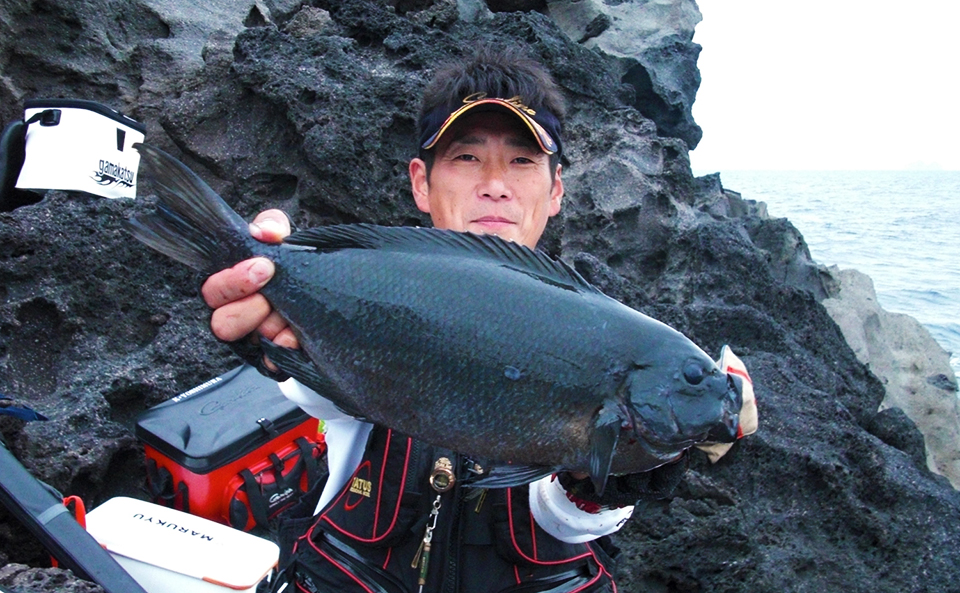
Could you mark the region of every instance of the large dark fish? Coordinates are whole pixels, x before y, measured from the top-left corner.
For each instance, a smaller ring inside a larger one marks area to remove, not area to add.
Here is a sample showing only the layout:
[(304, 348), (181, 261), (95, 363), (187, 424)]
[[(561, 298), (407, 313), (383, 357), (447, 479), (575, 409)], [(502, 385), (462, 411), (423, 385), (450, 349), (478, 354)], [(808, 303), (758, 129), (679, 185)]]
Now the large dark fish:
[(397, 429), (407, 435), (494, 463), (494, 470), (475, 484), (486, 487), (522, 484), (561, 469), (589, 473), (600, 492), (608, 474), (641, 473), (676, 459), (683, 450), (702, 442), (733, 442), (742, 401), (739, 384), (682, 334), (602, 294), (566, 265), (520, 245), (494, 237), (425, 228), (346, 225), (323, 227), (292, 234), (282, 245), (266, 245), (250, 237), (247, 223), (195, 174), (166, 153), (146, 145), (136, 145), (161, 194), (157, 213), (128, 221), (127, 230), (147, 245), (204, 273), (213, 273), (257, 254), (274, 260), (277, 273), (261, 292), (294, 329), (303, 350), (289, 350), (266, 344), (270, 358), (283, 370), (331, 400), (348, 414)]

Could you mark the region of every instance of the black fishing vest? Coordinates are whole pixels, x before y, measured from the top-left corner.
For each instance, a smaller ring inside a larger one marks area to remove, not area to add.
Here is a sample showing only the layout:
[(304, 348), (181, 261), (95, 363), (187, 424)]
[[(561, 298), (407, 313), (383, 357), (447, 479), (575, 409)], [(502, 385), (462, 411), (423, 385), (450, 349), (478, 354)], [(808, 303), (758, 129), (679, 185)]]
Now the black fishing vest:
[(374, 426), (360, 466), (336, 498), (317, 515), (308, 531), (296, 542), (292, 564), (286, 572), (299, 591), (318, 592), (415, 593), (420, 590), (439, 593), (550, 592), (589, 592), (614, 590), (612, 560), (598, 542), (587, 544), (566, 544), (550, 536), (537, 525), (530, 512), (527, 487), (480, 491), (460, 487), (460, 482), (477, 469), (475, 460), (414, 440), (393, 430)]

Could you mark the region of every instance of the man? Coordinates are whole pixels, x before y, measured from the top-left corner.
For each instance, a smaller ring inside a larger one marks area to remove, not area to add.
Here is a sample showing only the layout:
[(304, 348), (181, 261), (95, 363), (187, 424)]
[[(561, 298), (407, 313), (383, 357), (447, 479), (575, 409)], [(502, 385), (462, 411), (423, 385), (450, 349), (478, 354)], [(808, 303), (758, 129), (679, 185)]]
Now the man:
[[(327, 420), (330, 474), (317, 504), (315, 517), (294, 526), (300, 536), (285, 575), (305, 591), (596, 591), (613, 589), (610, 548), (601, 538), (618, 529), (632, 513), (632, 503), (642, 496), (660, 496), (671, 491), (684, 471), (683, 461), (645, 474), (611, 479), (603, 498), (597, 498), (586, 476), (553, 476), (527, 486), (486, 492), (468, 500), (458, 483), (479, 468), (474, 460), (406, 437), (384, 427), (367, 425), (342, 415), (317, 394), (290, 380), (281, 384), (284, 393), (309, 412)], [(410, 161), (409, 170), (414, 201), (438, 228), (494, 235), (535, 249), (549, 219), (560, 211), (563, 189), (561, 163), (563, 102), (557, 87), (541, 65), (514, 52), (482, 52), (468, 62), (441, 70), (425, 92), (420, 121), (419, 156)], [(257, 291), (273, 276), (272, 262), (254, 258), (210, 277), (203, 287), (204, 298), (214, 310), (211, 323), (214, 333), (268, 373), (277, 369), (252, 346), (248, 336), (262, 335), (285, 347), (297, 347), (296, 337)], [(250, 231), (259, 240), (275, 243), (291, 231), (284, 213), (272, 209), (257, 216)]]

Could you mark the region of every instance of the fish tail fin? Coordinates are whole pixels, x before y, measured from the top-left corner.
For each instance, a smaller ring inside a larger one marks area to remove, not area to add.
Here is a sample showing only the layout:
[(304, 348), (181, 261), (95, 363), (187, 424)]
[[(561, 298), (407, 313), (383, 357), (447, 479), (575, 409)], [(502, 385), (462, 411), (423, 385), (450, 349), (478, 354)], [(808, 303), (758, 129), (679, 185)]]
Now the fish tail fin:
[(169, 154), (149, 145), (138, 143), (133, 146), (139, 151), (158, 192), (159, 200), (156, 213), (128, 219), (123, 226), (136, 238), (150, 247), (199, 271), (214, 272), (234, 264), (253, 255), (248, 224), (234, 211), (196, 174)]

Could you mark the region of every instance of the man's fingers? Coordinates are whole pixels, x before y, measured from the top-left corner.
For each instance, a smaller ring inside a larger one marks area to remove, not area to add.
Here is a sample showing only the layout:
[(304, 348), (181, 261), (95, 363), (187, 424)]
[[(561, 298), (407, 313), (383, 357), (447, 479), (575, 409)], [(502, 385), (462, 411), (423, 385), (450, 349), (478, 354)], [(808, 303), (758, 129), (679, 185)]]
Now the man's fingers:
[[(211, 319), (211, 328), (216, 337), (227, 342), (236, 341), (258, 330), (263, 335), (283, 346), (297, 348), (298, 341), (283, 319), (273, 311), (268, 301), (257, 292), (272, 279), (275, 271), (274, 263), (266, 258), (258, 257), (246, 260), (210, 276), (203, 285), (201, 291), (206, 304), (214, 309)], [(249, 227), (251, 235), (258, 240), (269, 243), (278, 243), (291, 232), (289, 218), (280, 210), (272, 209), (259, 213)], [(274, 364), (267, 362), (269, 368), (275, 370)]]
[[(275, 335), (271, 340), (277, 345), (286, 348), (290, 348), (294, 349), (299, 348), (299, 343), (295, 335), (289, 327), (286, 327)], [(265, 365), (270, 371), (275, 372), (279, 370), (277, 366), (265, 355), (263, 359)]]
[(216, 337), (224, 341), (230, 342), (242, 338), (257, 329), (269, 316), (271, 312), (271, 307), (268, 301), (260, 294), (254, 294), (247, 297), (224, 304), (214, 310), (211, 319), (211, 328)]
[(250, 225), (250, 232), (253, 237), (263, 242), (270, 243), (279, 243), (285, 237), (291, 233), (290, 221), (282, 210), (272, 209), (259, 213)]
[(295, 349), (299, 348), (299, 343), (291, 328), (287, 327), (277, 334), (273, 340), (275, 344), (282, 347)]
[[(266, 258), (258, 257), (246, 260), (210, 276), (203, 285), (202, 294), (208, 306), (215, 309), (231, 302), (244, 298), (257, 292), (272, 278), (275, 270), (274, 264)], [(261, 241), (271, 243), (280, 243), (285, 236), (290, 235), (290, 221), (282, 210), (272, 209), (259, 213), (249, 227), (252, 236)]]
[(259, 257), (246, 260), (210, 276), (203, 285), (201, 291), (204, 299), (208, 306), (215, 309), (249, 296), (259, 291), (273, 276), (275, 269), (273, 262), (265, 258)]
[(277, 341), (280, 339), (289, 339), (282, 336), (284, 332), (293, 335), (286, 320), (281, 317), (279, 313), (273, 311), (261, 324), (258, 328), (259, 334), (282, 346), (292, 347)]

